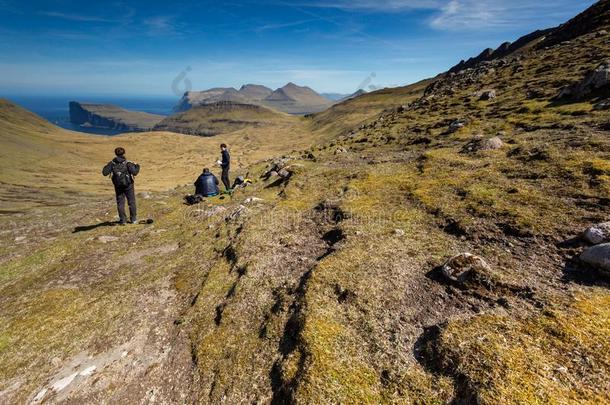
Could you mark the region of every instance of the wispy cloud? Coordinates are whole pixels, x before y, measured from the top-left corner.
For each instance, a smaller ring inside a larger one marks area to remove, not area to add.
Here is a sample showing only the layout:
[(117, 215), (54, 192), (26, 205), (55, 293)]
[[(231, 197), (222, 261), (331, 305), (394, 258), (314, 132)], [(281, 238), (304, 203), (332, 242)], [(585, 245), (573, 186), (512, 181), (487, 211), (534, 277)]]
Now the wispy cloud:
[(263, 25), (255, 28), (254, 31), (256, 32), (260, 32), (280, 29), (294, 27), (303, 25), (312, 22), (319, 20), (316, 18), (311, 19), (307, 19), (296, 21), (284, 23), (270, 24)]
[(474, 30), (483, 28), (498, 29), (532, 25), (539, 21), (541, 15), (562, 21), (577, 12), (594, 3), (594, 0), (556, 0), (552, 2), (533, 2), (529, 0), (514, 0), (510, 1), (500, 0), (451, 0), (444, 5), (430, 21), (431, 28), (445, 30)]
[(119, 23), (123, 21), (119, 19), (111, 19), (98, 16), (89, 15), (72, 13), (66, 13), (55, 11), (43, 11), (38, 13), (43, 16), (58, 18), (71, 21), (86, 22), (92, 22), (115, 23)]
[(427, 10), (433, 13), (428, 22), (432, 28), (442, 30), (474, 30), (484, 28), (512, 28), (528, 25), (538, 20), (543, 15), (560, 19), (564, 19), (593, 4), (596, 0), (557, 0), (550, 2), (523, 0), (378, 0), (337, 0), (325, 1), (311, 0), (291, 4), (295, 6), (310, 8), (332, 8), (352, 12), (362, 11), (388, 13), (406, 12), (414, 10)]
[(149, 35), (176, 35), (180, 33), (179, 25), (176, 21), (176, 17), (168, 15), (159, 15), (157, 16), (149, 17), (144, 19), (143, 22), (144, 25), (147, 29)]

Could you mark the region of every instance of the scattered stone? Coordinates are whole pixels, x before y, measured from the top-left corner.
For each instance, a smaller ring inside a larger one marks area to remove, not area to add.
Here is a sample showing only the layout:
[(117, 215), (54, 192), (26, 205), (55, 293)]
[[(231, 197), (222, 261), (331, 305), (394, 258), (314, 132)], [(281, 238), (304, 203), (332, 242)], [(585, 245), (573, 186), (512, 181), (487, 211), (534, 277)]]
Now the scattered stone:
[(22, 242), (26, 240), (26, 236), (19, 236), (15, 237), (14, 241), (18, 243), (21, 242)]
[(450, 129), (448, 129), (450, 133), (454, 133), (458, 131), (460, 129), (464, 127), (468, 124), (468, 121), (467, 120), (457, 119), (450, 123), (449, 128)]
[(401, 237), (405, 235), (405, 231), (401, 229), (395, 229), (394, 232), (395, 235)]
[(257, 197), (249, 197), (244, 200), (245, 205), (246, 204), (255, 203), (257, 202), (261, 202), (265, 200), (262, 199)]
[(241, 216), (247, 209), (244, 205), (240, 205), (240, 206), (226, 217), (225, 216), (225, 221), (228, 222), (229, 222)]
[(197, 216), (208, 218), (213, 216), (219, 213), (226, 211), (225, 207), (221, 205), (217, 205), (208, 209), (198, 209), (194, 211), (198, 214)]
[(492, 100), (496, 98), (496, 91), (494, 90), (486, 90), (479, 93), (479, 100), (486, 101)]
[(462, 153), (470, 153), (479, 151), (483, 151), (496, 150), (501, 149), (504, 145), (503, 141), (497, 136), (489, 139), (484, 139), (480, 134), (468, 142), (461, 150)]
[(545, 97), (545, 95), (544, 90), (537, 88), (535, 89), (528, 89), (526, 92), (526, 98), (531, 100), (532, 99), (536, 99)]
[(105, 244), (106, 243), (114, 242), (119, 240), (119, 238), (115, 236), (110, 236), (104, 235), (102, 236), (98, 236), (97, 239), (100, 242)]
[(141, 192), (137, 195), (140, 195), (138, 196), (144, 199), (150, 199), (152, 198), (152, 194), (150, 192), (144, 191), (145, 192)]
[(468, 253), (461, 253), (451, 258), (444, 263), (441, 268), (442, 275), (448, 280), (454, 282), (463, 287), (466, 287), (473, 284), (483, 285), (488, 287), (492, 285), (492, 272), (491, 268), (481, 257)]
[(284, 168), (277, 173), (279, 177), (285, 179), (291, 176), (292, 173), (288, 170)]
[(607, 31), (605, 30), (601, 30), (596, 33), (596, 37), (601, 37), (607, 35)]
[(336, 149), (334, 153), (335, 155), (347, 153), (347, 150), (345, 148), (341, 147), (340, 147)]
[(594, 70), (587, 73), (584, 79), (579, 83), (563, 88), (558, 97), (559, 99), (564, 98), (582, 99), (588, 96), (595, 91), (610, 85), (610, 61), (606, 61)]
[(604, 222), (592, 226), (585, 231), (583, 236), (586, 241), (592, 244), (597, 245), (603, 243), (610, 242), (610, 222)]
[(605, 274), (610, 276), (610, 243), (604, 243), (589, 248), (584, 251), (580, 256), (580, 260), (586, 263), (599, 270)]
[(593, 108), (595, 109), (593, 110), (606, 110), (610, 109), (610, 99), (605, 99), (595, 104)]

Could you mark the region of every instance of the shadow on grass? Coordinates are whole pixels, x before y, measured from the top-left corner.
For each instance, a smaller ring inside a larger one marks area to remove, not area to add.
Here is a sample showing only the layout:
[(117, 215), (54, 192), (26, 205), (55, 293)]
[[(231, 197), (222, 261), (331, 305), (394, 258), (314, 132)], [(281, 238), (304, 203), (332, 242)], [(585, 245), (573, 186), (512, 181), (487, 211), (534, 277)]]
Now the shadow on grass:
[(76, 226), (72, 233), (76, 233), (89, 231), (102, 227), (108, 227), (115, 226), (119, 223), (115, 222), (105, 221), (107, 222), (104, 222), (92, 225), (82, 226)]

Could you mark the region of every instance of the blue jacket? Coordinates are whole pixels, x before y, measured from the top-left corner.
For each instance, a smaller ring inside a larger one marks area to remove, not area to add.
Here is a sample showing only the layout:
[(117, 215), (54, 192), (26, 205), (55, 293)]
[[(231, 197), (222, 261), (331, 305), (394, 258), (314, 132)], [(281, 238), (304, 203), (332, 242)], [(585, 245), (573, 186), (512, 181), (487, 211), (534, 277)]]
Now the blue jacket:
[(195, 183), (194, 183), (196, 190), (195, 194), (205, 196), (213, 196), (219, 194), (218, 179), (211, 173), (202, 173), (199, 177)]

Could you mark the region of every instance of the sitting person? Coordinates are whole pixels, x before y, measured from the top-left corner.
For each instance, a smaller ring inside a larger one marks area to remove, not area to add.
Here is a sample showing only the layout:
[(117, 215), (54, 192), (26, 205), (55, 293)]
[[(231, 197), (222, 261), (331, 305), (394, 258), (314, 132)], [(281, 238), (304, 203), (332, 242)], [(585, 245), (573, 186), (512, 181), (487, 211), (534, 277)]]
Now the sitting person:
[(195, 194), (200, 195), (206, 197), (210, 197), (218, 195), (220, 191), (218, 186), (219, 182), (217, 178), (212, 174), (208, 168), (205, 168), (194, 184), (196, 189)]

